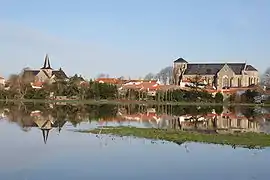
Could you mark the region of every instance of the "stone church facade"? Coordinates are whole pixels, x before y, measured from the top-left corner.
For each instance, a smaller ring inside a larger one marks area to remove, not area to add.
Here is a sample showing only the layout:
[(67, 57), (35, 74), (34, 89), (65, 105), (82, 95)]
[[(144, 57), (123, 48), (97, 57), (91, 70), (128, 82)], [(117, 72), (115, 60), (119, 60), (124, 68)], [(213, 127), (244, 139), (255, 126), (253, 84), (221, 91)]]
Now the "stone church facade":
[(257, 85), (259, 82), (259, 74), (258, 70), (251, 65), (244, 63), (203, 63), (197, 64), (189, 63), (185, 60), (182, 57), (174, 61), (173, 70), (173, 82), (175, 85), (179, 85), (183, 82), (189, 81), (197, 76), (204, 81), (206, 85), (213, 87), (215, 89), (221, 89), (233, 87), (247, 87), (253, 85)]
[(22, 76), (27, 79), (31, 79), (31, 81), (38, 82), (44, 82), (46, 81), (52, 83), (59, 80), (67, 80), (68, 78), (65, 72), (60, 68), (57, 70), (53, 69), (51, 66), (49, 57), (46, 54), (43, 67), (40, 67), (42, 68), (36, 70), (30, 69), (25, 69), (23, 72)]

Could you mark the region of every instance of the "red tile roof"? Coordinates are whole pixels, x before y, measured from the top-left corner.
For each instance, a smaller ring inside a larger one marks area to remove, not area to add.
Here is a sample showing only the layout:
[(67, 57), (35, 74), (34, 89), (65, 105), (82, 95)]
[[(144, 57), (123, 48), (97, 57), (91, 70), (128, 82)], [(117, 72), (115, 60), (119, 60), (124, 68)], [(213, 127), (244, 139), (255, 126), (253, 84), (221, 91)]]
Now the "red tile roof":
[(145, 82), (144, 80), (144, 82), (128, 83), (123, 85), (122, 88), (124, 89), (128, 89), (143, 90), (158, 90), (160, 85), (155, 83), (156, 82)]
[(95, 80), (95, 82), (104, 83), (115, 84), (119, 84), (123, 81), (115, 78), (99, 78)]
[(44, 83), (44, 82), (37, 81), (33, 83), (30, 85), (37, 87), (42, 87)]
[(137, 82), (141, 82), (154, 83), (154, 84), (157, 83), (157, 80), (124, 80), (126, 84), (127, 83), (132, 82), (136, 83)]

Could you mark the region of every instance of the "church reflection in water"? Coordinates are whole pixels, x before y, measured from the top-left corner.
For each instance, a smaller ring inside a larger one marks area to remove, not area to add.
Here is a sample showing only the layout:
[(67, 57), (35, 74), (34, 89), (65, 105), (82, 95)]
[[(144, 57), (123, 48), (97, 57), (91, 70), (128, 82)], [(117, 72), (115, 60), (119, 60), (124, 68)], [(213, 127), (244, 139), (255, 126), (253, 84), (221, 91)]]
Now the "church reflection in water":
[(65, 124), (68, 121), (59, 121), (54, 119), (50, 114), (46, 116), (43, 116), (41, 111), (32, 111), (30, 114), (31, 117), (33, 117), (33, 123), (32, 127), (38, 127), (42, 132), (44, 143), (46, 144), (48, 139), (49, 133), (53, 128), (57, 128), (59, 133), (60, 133), (62, 128)]
[(50, 133), (54, 128), (59, 134), (64, 127), (68, 123), (72, 124), (75, 127), (82, 122), (97, 124), (97, 123), (102, 126), (111, 125), (127, 125), (132, 124), (133, 126), (161, 128), (167, 128), (188, 131), (195, 131), (207, 133), (223, 133), (246, 132), (269, 132), (268, 120), (270, 119), (269, 110), (264, 108), (230, 107), (223, 107), (218, 109), (214, 107), (209, 107), (205, 108), (201, 107), (191, 107), (179, 106), (175, 107), (169, 106), (163, 107), (151, 106), (125, 106), (103, 105), (98, 106), (90, 105), (43, 105), (41, 106), (34, 105), (30, 106), (6, 106), (0, 107), (0, 120), (4, 120), (15, 123), (21, 127), (23, 131), (29, 131), (33, 128), (37, 128), (41, 131), (44, 143), (46, 144)]

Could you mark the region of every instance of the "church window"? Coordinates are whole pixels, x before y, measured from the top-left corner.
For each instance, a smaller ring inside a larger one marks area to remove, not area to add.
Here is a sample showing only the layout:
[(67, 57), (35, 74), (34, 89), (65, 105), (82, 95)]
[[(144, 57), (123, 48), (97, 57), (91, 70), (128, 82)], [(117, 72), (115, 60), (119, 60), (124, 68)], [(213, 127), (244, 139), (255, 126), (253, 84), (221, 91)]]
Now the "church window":
[(230, 81), (230, 87), (234, 86), (233, 85), (233, 78), (231, 78)]
[(238, 78), (238, 87), (239, 87), (243, 86), (241, 84), (241, 80), (242, 79)]
[(229, 78), (226, 76), (225, 75), (222, 79), (222, 86), (225, 87), (229, 87)]

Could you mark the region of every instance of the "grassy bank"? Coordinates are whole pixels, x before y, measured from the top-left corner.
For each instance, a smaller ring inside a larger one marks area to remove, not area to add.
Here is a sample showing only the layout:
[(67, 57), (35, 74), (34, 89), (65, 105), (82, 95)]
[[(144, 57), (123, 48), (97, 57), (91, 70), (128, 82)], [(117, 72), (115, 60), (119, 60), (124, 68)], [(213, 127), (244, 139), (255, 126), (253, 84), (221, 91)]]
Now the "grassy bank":
[[(110, 134), (118, 136), (131, 136), (156, 140), (164, 140), (180, 144), (184, 142), (195, 142), (208, 143), (225, 145), (238, 146), (248, 148), (261, 148), (270, 146), (270, 135), (262, 133), (249, 133), (227, 134), (205, 134), (194, 132), (189, 132), (170, 130), (166, 130), (150, 128), (146, 128), (124, 127), (106, 127), (108, 128), (102, 129), (101, 134)], [(94, 130), (89, 130), (77, 131), (83, 133), (89, 133), (98, 134), (100, 131), (100, 129), (92, 129)]]
[(126, 100), (56, 100), (36, 99), (0, 99), (0, 102), (26, 102), (31, 103), (29, 102), (36, 103), (60, 103), (88, 104), (111, 104), (120, 105), (127, 104), (125, 105), (131, 104), (150, 105), (189, 105), (208, 106), (220, 106), (224, 105), (237, 106), (261, 106), (270, 107), (270, 104), (264, 104), (244, 103), (217, 103), (197, 102), (173, 102), (169, 101), (165, 102), (151, 101), (146, 101)]

